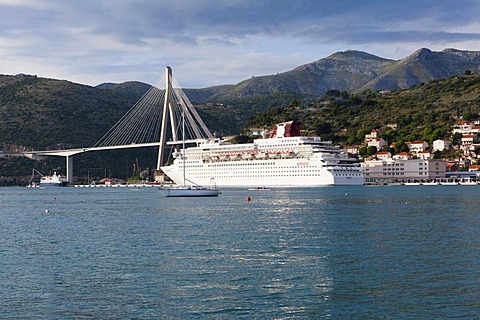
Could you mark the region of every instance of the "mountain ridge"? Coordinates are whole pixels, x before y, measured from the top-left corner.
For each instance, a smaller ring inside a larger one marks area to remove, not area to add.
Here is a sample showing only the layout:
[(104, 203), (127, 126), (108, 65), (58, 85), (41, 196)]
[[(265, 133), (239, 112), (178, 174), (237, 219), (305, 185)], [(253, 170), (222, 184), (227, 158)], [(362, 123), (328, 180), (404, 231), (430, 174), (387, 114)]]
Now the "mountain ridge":
[(296, 67), (291, 70), (273, 75), (256, 76), (233, 85), (223, 85), (198, 89), (185, 89), (186, 94), (195, 101), (212, 102), (224, 102), (264, 95), (269, 95), (279, 92), (288, 92), (316, 98), (331, 89), (355, 93), (365, 90), (397, 90), (406, 88), (435, 80), (463, 74), (468, 70), (475, 72), (480, 72), (480, 51), (468, 51), (449, 48), (437, 52), (426, 48), (422, 48), (402, 59), (396, 60), (379, 57), (363, 51), (351, 50), (336, 52), (327, 57)]

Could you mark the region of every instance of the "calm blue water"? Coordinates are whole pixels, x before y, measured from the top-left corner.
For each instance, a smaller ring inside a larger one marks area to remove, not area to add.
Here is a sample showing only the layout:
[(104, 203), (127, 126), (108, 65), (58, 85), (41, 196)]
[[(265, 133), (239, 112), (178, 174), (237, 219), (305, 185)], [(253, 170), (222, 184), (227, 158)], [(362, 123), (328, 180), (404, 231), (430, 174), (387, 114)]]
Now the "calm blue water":
[[(224, 189), (220, 198), (186, 199), (163, 198), (156, 188), (133, 190), (126, 188), (0, 188), (0, 318), (5, 319), (238, 319), (439, 319), (446, 318), (479, 319), (480, 313), (480, 186), (447, 186), (393, 186), (388, 187), (336, 187), (250, 191), (243, 189)], [(252, 199), (251, 203), (244, 200), (248, 194)]]

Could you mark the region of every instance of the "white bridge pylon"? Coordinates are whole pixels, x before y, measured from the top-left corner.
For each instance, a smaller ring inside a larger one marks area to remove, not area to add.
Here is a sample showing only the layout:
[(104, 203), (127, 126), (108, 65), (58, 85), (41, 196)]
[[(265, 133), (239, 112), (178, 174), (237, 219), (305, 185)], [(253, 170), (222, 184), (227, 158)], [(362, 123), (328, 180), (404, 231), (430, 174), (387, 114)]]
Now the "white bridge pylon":
[(149, 147), (159, 147), (156, 169), (159, 171), (165, 160), (165, 150), (167, 145), (180, 145), (184, 142), (180, 134), (182, 122), (182, 113), (185, 113), (185, 143), (193, 143), (213, 139), (213, 136), (181, 88), (172, 76), (172, 69), (167, 65), (165, 75), (165, 87), (163, 88), (159, 85), (152, 86), (114, 126), (92, 147), (58, 150), (34, 151), (28, 153), (34, 156), (62, 156), (66, 158), (66, 177), (70, 183), (73, 179), (73, 156), (84, 152)]

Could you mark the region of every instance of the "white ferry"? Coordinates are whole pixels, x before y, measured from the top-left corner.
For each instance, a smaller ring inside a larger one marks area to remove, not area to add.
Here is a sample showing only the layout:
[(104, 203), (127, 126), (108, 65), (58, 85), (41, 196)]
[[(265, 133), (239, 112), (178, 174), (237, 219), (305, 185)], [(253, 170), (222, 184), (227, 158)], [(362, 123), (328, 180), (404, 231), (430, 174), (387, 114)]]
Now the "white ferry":
[(322, 141), (320, 137), (307, 137), (298, 135), (300, 131), (298, 125), (291, 121), (276, 125), (269, 138), (257, 139), (252, 143), (240, 144), (232, 144), (220, 139), (198, 141), (196, 146), (177, 151), (173, 155), (174, 159), (173, 164), (161, 167), (162, 171), (176, 183), (181, 185), (185, 168), (185, 178), (201, 185), (207, 185), (213, 177), (218, 186), (241, 186), (254, 187), (260, 185), (264, 186), (305, 187), (332, 185), (364, 185), (364, 177), (361, 169), (355, 159), (349, 158), (347, 152), (334, 145), (329, 141)]
[(63, 186), (66, 186), (68, 183), (67, 177), (59, 175), (54, 171), (53, 175), (49, 176), (42, 176), (40, 180), (40, 187)]

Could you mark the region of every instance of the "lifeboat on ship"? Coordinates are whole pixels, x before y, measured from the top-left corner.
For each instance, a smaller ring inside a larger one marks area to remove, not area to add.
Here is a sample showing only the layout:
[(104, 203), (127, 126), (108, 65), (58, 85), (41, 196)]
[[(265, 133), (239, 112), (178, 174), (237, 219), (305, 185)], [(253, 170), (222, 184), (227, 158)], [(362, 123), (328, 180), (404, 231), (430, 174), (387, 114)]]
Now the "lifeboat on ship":
[(283, 152), (280, 154), (282, 158), (291, 158), (295, 156), (295, 152), (294, 152), (290, 150), (291, 151), (287, 151)]
[(222, 154), (218, 156), (219, 158), (219, 160), (224, 161), (229, 160), (230, 158), (228, 154)]
[(272, 159), (277, 159), (281, 157), (280, 153), (278, 152), (269, 152), (268, 155), (269, 158)]
[(255, 158), (260, 159), (267, 159), (269, 158), (267, 153), (263, 152), (259, 152), (255, 154)]
[(246, 160), (250, 160), (255, 158), (255, 154), (253, 153), (243, 153), (242, 156), (242, 158)]

